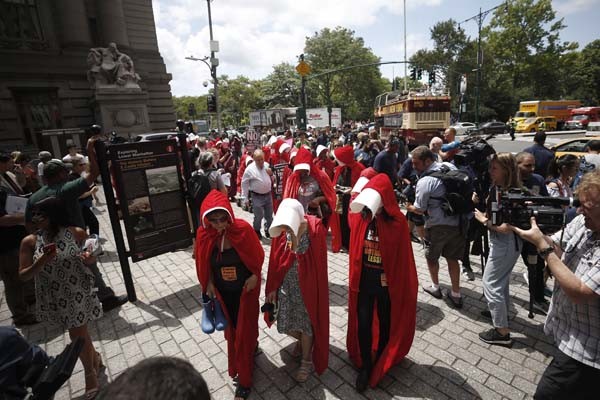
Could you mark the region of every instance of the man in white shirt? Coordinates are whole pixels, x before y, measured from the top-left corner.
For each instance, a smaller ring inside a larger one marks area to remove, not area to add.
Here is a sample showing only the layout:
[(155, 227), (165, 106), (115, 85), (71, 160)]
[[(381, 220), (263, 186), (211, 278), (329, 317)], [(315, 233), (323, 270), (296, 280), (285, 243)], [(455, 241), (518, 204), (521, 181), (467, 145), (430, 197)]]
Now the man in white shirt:
[(253, 227), (259, 238), (262, 238), (260, 227), (262, 219), (266, 219), (264, 227), (266, 237), (269, 238), (268, 231), (273, 219), (273, 206), (271, 193), (272, 187), (272, 172), (264, 160), (264, 154), (262, 150), (258, 149), (253, 152), (254, 163), (250, 164), (246, 169), (242, 178), (241, 185), (241, 193), (246, 202), (248, 202), (248, 195), (251, 194), (252, 198), (252, 208), (254, 215)]

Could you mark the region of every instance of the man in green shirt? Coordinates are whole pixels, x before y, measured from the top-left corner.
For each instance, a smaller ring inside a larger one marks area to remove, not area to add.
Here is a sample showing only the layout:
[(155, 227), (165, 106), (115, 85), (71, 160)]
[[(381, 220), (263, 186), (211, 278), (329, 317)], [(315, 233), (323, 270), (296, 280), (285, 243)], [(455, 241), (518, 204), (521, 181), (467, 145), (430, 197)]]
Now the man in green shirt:
[[(57, 159), (53, 159), (47, 162), (44, 167), (44, 177), (47, 183), (29, 197), (25, 213), (25, 219), (27, 226), (31, 232), (31, 206), (48, 197), (55, 197), (60, 199), (64, 202), (69, 222), (73, 225), (85, 229), (85, 224), (78, 200), (81, 195), (88, 191), (99, 175), (99, 169), (94, 148), (94, 142), (98, 139), (92, 136), (87, 145), (87, 151), (90, 171), (87, 175), (72, 181), (68, 181), (69, 165)], [(108, 311), (127, 302), (127, 296), (115, 296), (114, 292), (104, 281), (96, 263), (89, 266), (95, 277), (95, 285), (98, 289), (98, 297), (102, 303), (104, 311)]]

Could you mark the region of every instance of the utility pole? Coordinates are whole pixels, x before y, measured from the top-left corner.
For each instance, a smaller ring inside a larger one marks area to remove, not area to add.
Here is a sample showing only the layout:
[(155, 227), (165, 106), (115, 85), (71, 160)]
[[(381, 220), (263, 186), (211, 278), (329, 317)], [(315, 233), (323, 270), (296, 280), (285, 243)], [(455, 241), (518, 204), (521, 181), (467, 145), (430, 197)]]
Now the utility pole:
[(404, 0), (403, 4), (404, 10), (403, 8), (404, 24), (404, 91), (407, 91), (407, 38), (407, 31), (406, 20), (407, 22), (406, 13), (406, 0)]
[(210, 39), (210, 47), (211, 51), (210, 62), (211, 74), (213, 82), (214, 87), (213, 88), (215, 99), (216, 106), (217, 126), (219, 133), (221, 130), (221, 124), (220, 105), (218, 91), (218, 87), (217, 68), (219, 61), (215, 56), (215, 52), (218, 52), (218, 43), (213, 40), (212, 18), (211, 13), (211, 0), (207, 0), (208, 14), (209, 25)]
[(508, 4), (503, 3), (490, 9), (484, 11), (480, 10), (478, 14), (458, 23), (459, 29), (461, 24), (473, 20), (477, 21), (478, 27), (477, 54), (477, 67), (475, 71), (476, 73), (476, 110), (475, 121), (478, 126), (479, 124), (480, 92), (481, 80), (482, 57), (481, 44), (481, 33), (483, 22), (487, 15), (493, 11), (503, 6), (506, 8)]

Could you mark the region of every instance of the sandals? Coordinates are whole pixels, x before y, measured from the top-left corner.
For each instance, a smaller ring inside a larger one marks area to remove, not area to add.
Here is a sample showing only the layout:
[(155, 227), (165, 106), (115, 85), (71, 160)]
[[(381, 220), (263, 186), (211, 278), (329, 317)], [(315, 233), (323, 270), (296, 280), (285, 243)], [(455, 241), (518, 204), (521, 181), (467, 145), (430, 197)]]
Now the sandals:
[(83, 398), (86, 400), (93, 400), (97, 395), (99, 391), (99, 385), (97, 381), (97, 372), (94, 368), (93, 370), (86, 374), (85, 373), (86, 385), (87, 387), (87, 380), (90, 379), (96, 380), (96, 387), (89, 389), (86, 390)]
[(246, 399), (249, 397), (251, 390), (251, 388), (238, 385), (235, 392), (235, 399), (239, 398)]
[(301, 363), (299, 368), (296, 374), (295, 378), (297, 382), (302, 383), (306, 382), (312, 371), (312, 369), (313, 365), (311, 361), (301, 360)]

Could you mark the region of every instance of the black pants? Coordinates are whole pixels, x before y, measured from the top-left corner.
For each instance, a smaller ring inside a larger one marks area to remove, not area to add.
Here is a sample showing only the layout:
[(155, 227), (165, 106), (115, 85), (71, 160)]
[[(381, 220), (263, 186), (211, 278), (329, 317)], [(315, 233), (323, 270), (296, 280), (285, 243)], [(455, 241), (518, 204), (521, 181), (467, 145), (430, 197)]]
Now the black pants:
[[(535, 301), (540, 302), (544, 300), (544, 272), (545, 264), (543, 258), (538, 255), (537, 248), (531, 243), (524, 241), (521, 254), (524, 264), (527, 266), (528, 272), (529, 290), (531, 297), (532, 295)], [(530, 262), (529, 257), (532, 261), (536, 262)]]
[(599, 395), (597, 386), (600, 381), (600, 370), (584, 364), (566, 355), (558, 350), (556, 355), (544, 372), (538, 384), (534, 399), (539, 400), (566, 399), (597, 399)]
[(235, 328), (237, 324), (238, 315), (239, 313), (240, 301), (243, 289), (239, 291), (227, 291), (219, 290), (220, 293), (228, 313), (233, 328)]
[(340, 226), (342, 246), (347, 249), (349, 249), (350, 235), (350, 229), (348, 221), (348, 215), (351, 195), (343, 195), (342, 200), (342, 213), (339, 218), (340, 220)]
[(390, 318), (391, 304), (388, 289), (383, 289), (377, 292), (370, 292), (361, 289), (358, 295), (357, 303), (358, 327), (358, 337), (363, 369), (371, 370), (373, 366), (372, 351), (372, 327), (374, 304), (377, 300), (377, 310), (379, 321), (379, 338), (376, 359), (380, 356), (382, 352), (389, 340), (391, 323)]
[(99, 224), (98, 220), (93, 212), (90, 207), (85, 206), (81, 205), (82, 214), (84, 219), (85, 224), (89, 229), (90, 234), (100, 235), (99, 234)]

